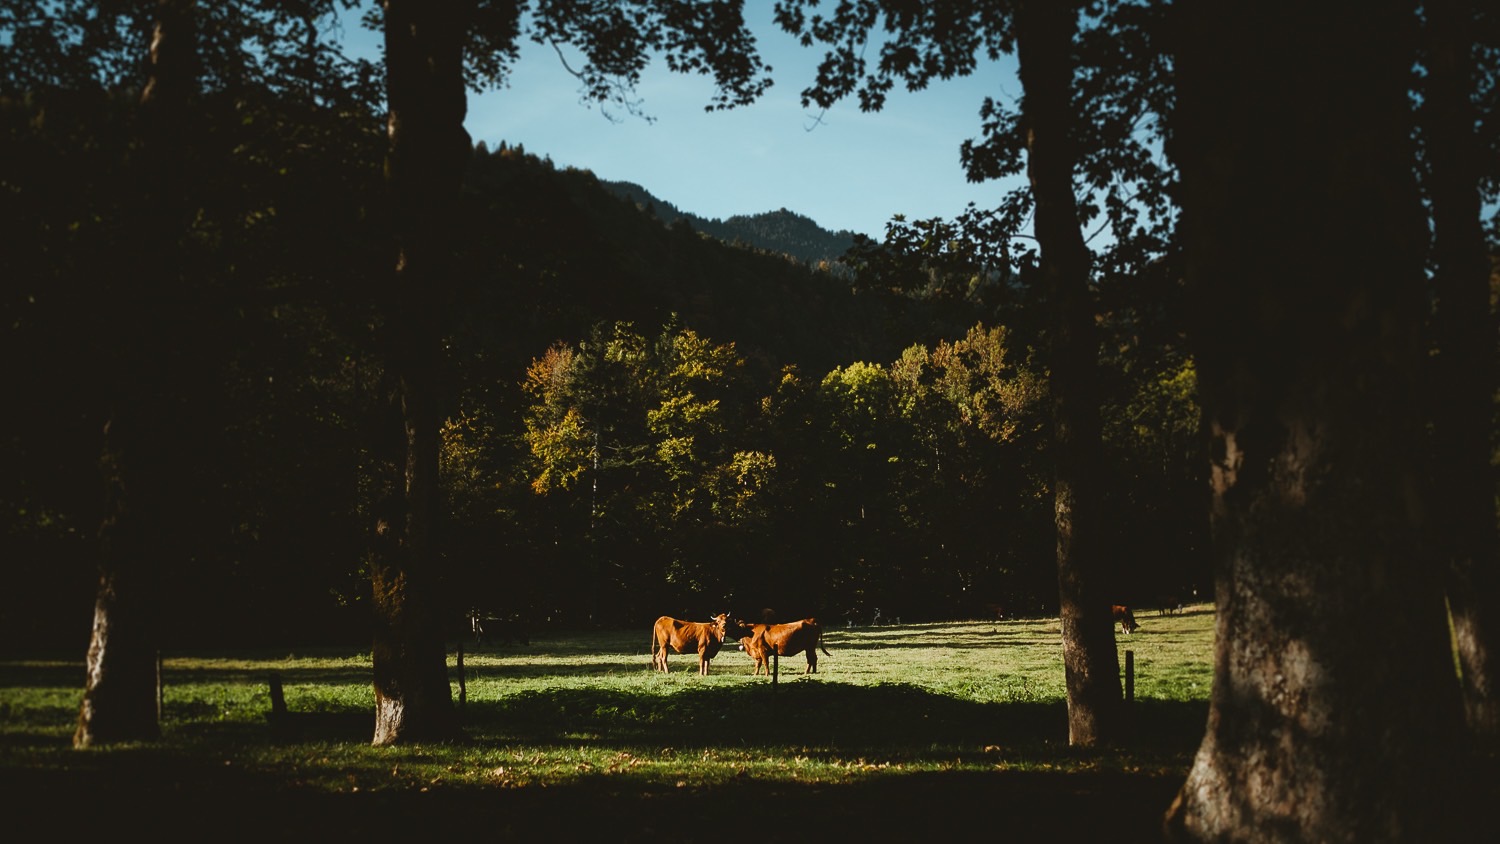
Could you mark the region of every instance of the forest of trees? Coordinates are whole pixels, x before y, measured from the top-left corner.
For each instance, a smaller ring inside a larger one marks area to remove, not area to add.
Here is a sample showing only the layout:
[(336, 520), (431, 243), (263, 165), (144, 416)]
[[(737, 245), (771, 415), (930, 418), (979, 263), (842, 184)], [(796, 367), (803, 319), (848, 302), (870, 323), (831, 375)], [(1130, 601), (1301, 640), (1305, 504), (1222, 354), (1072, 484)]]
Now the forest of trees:
[(877, 111), (891, 87), (973, 72), (980, 56), (1017, 55), (1023, 96), (977, 103), (981, 136), (961, 144), (970, 179), (1025, 174), (1027, 186), (949, 220), (893, 221), (882, 244), (858, 238), (837, 271), (728, 243), (623, 200), (592, 176), (463, 131), (467, 91), (503, 81), (520, 37), (578, 46), (590, 97), (624, 97), (652, 60), (715, 79), (714, 109), (751, 103), (770, 83), (736, 3), (382, 2), (365, 10), (386, 39), (382, 62), (349, 59), (329, 21), (358, 0), (0, 2), (0, 204), (5, 233), (0, 345), (12, 377), (0, 444), (0, 627), (9, 645), (87, 648), (89, 673), (76, 745), (152, 736), (151, 657), (160, 646), (343, 641), (373, 644), (377, 745), (455, 737), (442, 649), (470, 606), (535, 623), (614, 626), (722, 611), (943, 620), (995, 611), (1061, 616), (1071, 742), (1088, 747), (1119, 734), (1119, 676), (1108, 606), (1200, 589), (1219, 612), (1211, 721), (1168, 828), (1184, 840), (1399, 840), (1453, 819), (1434, 772), (1500, 740), (1500, 556), (1496, 536), (1496, 289), (1500, 19), (1471, 3), (904, 2), (777, 2), (777, 24), (828, 54), (803, 99), (825, 108), (848, 96)]
[[(972, 617), (999, 603), (1013, 615), (1056, 612), (1046, 471), (1045, 373), (1035, 328), (1019, 311), (1003, 326), (985, 305), (869, 292), (785, 260), (661, 225), (600, 188), (593, 176), (499, 147), (470, 161), (465, 230), (493, 234), (476, 240), (449, 351), (455, 384), (443, 430), (444, 548), (454, 595), (533, 623), (629, 625), (664, 608), (696, 617), (718, 604), (795, 607), (831, 619), (868, 618), (875, 607), (909, 620)], [(331, 310), (355, 304), (266, 292), (218, 354), (243, 393), (221, 399), (208, 470), (235, 498), (212, 505), (196, 572), (168, 578), (170, 635), (176, 643), (361, 640), (364, 593), (354, 515), (364, 509), (360, 422), (378, 412), (380, 365), (355, 326)], [(1180, 518), (1199, 493), (1193, 370), (1180, 348), (1142, 345), (1129, 319), (1115, 332), (1107, 438), (1120, 481), (1119, 547), (1134, 549), (1119, 567), (1121, 600), (1140, 602), (1209, 584), (1202, 528)], [(82, 635), (92, 580), (90, 456), (74, 455), (68, 506), (40, 495), (15, 505), (46, 520), (10, 533), (39, 549), (12, 557), (22, 589), (8, 594), (21, 634), (34, 643)], [(53, 415), (39, 398), (26, 444), (50, 461), (78, 447), (79, 430), (39, 424)], [(36, 362), (38, 381), (66, 384), (81, 360), (68, 356)], [(539, 268), (532, 294), (495, 282), (507, 262)], [(490, 330), (520, 309), (533, 316), (505, 334)], [(591, 582), (608, 599), (590, 603), (577, 594), (579, 582)], [(270, 607), (280, 607), (274, 630), (254, 623)], [(13, 475), (30, 483), (56, 463)]]

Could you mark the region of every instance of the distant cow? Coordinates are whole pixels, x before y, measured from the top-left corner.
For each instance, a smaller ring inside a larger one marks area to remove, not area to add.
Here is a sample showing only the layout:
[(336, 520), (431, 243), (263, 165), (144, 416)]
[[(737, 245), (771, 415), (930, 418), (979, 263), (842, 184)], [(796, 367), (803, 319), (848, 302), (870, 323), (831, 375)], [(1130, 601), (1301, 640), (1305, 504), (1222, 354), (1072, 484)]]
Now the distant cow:
[(1120, 605), (1112, 605), (1112, 611), (1114, 620), (1119, 622), (1123, 631), (1128, 634), (1133, 633), (1139, 626), (1135, 619), (1132, 611), (1128, 606)]
[(677, 653), (696, 652), (699, 657), (699, 675), (708, 675), (710, 661), (720, 652), (728, 627), (728, 615), (720, 613), (707, 622), (682, 621), (668, 616), (662, 616), (655, 622), (651, 645), (653, 669), (667, 672), (668, 648)]
[(504, 645), (516, 642), (529, 646), (529, 637), (524, 626), (520, 623), (482, 614), (476, 610), (470, 610), (469, 617), (476, 644), (491, 643)]
[(780, 624), (750, 624), (742, 621), (737, 623), (750, 632), (746, 638), (752, 640), (747, 644), (741, 640), (747, 653), (757, 660), (757, 674), (761, 664), (769, 657), (792, 656), (805, 651), (807, 656), (807, 667), (804, 673), (817, 673), (817, 651), (821, 650), (826, 655), (831, 655), (822, 644), (823, 630), (814, 618), (806, 618), (795, 622)]
[(1162, 594), (1158, 599), (1158, 615), (1165, 615), (1175, 614), (1181, 612), (1188, 602), (1189, 598), (1196, 601), (1197, 595), (1197, 589)]

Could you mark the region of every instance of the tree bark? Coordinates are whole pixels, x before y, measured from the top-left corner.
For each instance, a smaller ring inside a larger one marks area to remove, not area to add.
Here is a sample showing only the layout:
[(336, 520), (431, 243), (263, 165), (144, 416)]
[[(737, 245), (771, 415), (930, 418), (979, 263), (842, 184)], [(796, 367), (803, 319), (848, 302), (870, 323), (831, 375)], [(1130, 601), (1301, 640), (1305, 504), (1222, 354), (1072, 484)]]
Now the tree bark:
[(1210, 447), (1216, 603), (1215, 671), (1206, 733), (1189, 774), (1165, 820), (1169, 838), (1198, 841), (1447, 841), (1470, 809), (1458, 737), (1462, 717), (1440, 587), (1423, 539), (1424, 444), (1420, 416), (1425, 222), (1415, 183), (1408, 91), (1415, 55), (1415, 8), (1400, 2), (1252, 3), (1180, 3), (1174, 68), (1180, 85), (1169, 150), (1179, 168), (1187, 278), (1198, 309), (1192, 325)]
[(1467, 721), (1474, 739), (1493, 750), (1500, 742), (1500, 546), (1497, 542), (1494, 475), (1489, 463), (1496, 388), (1495, 341), (1500, 334), (1489, 301), (1490, 262), (1483, 233), (1479, 192), (1480, 154), (1474, 128), (1478, 116), (1471, 99), (1476, 85), (1470, 33), (1476, 21), (1472, 4), (1458, 0), (1425, 2), (1428, 67), (1422, 110), (1435, 248), (1432, 380), (1433, 435), (1433, 537), (1441, 560), (1447, 564), (1447, 598), (1456, 640)]
[(109, 306), (120, 332), (104, 365), (113, 369), (108, 421), (104, 427), (100, 466), (105, 493), (105, 513), (99, 532), (99, 578), (90, 643), (86, 659), (86, 684), (73, 741), (76, 749), (114, 742), (149, 740), (159, 737), (156, 607), (159, 572), (175, 531), (168, 501), (180, 460), (176, 456), (172, 437), (174, 405), (186, 393), (181, 366), (183, 334), (171, 311), (180, 270), (177, 241), (183, 230), (185, 129), (198, 74), (192, 0), (159, 0), (148, 62), (148, 74), (139, 105), (139, 152), (131, 165), (140, 181), (141, 208), (123, 226), (132, 236), (126, 245), (128, 274), (111, 287)]
[(450, 238), (471, 145), (463, 124), (467, 106), (462, 66), (464, 33), (473, 2), (430, 3), (424, 0), (386, 0), (385, 33), (389, 111), (386, 174), (398, 244), (391, 295), (387, 298), (388, 366), (398, 388), (403, 426), (399, 455), (390, 456), (400, 473), (378, 511), (370, 552), (376, 632), (372, 651), (376, 713), (374, 745), (456, 739), (460, 732), (447, 675), (438, 569), (441, 560), (431, 544), (437, 497), (443, 314), (451, 269)]
[(1078, 13), (1074, 4), (1033, 0), (1018, 5), (1015, 21), (1019, 74), (1024, 91), (1021, 109), (1027, 136), (1028, 174), (1036, 205), (1035, 230), (1040, 245), (1041, 269), (1051, 303), (1051, 384), (1054, 430), (1056, 547), (1070, 745), (1091, 746), (1119, 738), (1124, 713), (1110, 599), (1107, 591), (1103, 535), (1103, 468), (1102, 427), (1098, 399), (1098, 343), (1089, 282), (1091, 259), (1082, 235), (1073, 183), (1075, 156), (1072, 129), (1073, 52)]

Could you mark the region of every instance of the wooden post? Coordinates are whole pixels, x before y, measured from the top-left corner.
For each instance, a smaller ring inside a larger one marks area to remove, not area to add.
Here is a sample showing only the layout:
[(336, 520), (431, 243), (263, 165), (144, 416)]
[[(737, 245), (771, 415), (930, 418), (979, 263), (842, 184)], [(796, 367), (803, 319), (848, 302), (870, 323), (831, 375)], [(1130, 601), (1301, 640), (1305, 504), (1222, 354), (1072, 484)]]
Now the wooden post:
[(777, 684), (779, 679), (779, 652), (773, 648), (771, 651), (771, 673), (773, 686)]
[(1128, 705), (1133, 703), (1134, 695), (1134, 677), (1133, 650), (1125, 650), (1125, 700)]
[(459, 707), (461, 711), (466, 703), (466, 687), (463, 657), (463, 643), (460, 641), (457, 646), (456, 666), (458, 678), (459, 690)]
[(162, 720), (164, 711), (163, 661), (160, 650), (156, 650), (156, 677), (155, 677), (157, 696), (157, 709), (156, 716), (159, 725)]
[(273, 719), (283, 718), (287, 712), (281, 678), (278, 672), (271, 672), (269, 683), (269, 688), (271, 704), (271, 714)]

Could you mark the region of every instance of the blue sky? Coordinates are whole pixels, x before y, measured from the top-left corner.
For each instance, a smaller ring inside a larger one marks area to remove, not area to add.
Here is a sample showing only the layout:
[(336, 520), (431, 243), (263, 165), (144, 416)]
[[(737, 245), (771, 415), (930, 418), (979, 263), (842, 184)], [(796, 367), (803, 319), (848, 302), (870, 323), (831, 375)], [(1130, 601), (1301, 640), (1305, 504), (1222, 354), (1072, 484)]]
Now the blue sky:
[[(883, 111), (865, 115), (853, 99), (836, 104), (815, 124), (816, 114), (800, 106), (800, 92), (812, 79), (822, 50), (802, 47), (773, 25), (771, 3), (751, 1), (745, 11), (763, 56), (773, 68), (774, 85), (757, 104), (728, 111), (704, 112), (714, 90), (708, 77), (672, 74), (658, 61), (647, 70), (636, 92), (654, 123), (623, 114), (614, 123), (596, 107), (579, 103), (578, 82), (562, 65), (553, 49), (525, 40), (507, 88), (470, 96), (467, 128), (473, 138), (494, 146), (501, 140), (563, 165), (590, 170), (601, 178), (635, 182), (684, 211), (715, 219), (786, 208), (809, 217), (829, 230), (847, 229), (881, 239), (887, 221), (897, 213), (911, 219), (957, 216), (971, 200), (985, 207), (997, 205), (1004, 188), (999, 183), (969, 184), (958, 159), (961, 142), (979, 136), (979, 109), (985, 95), (1014, 99), (1020, 92), (1012, 61), (983, 65), (975, 77), (937, 82), (920, 92), (893, 90)], [(348, 28), (347, 37), (373, 40), (376, 36)]]

